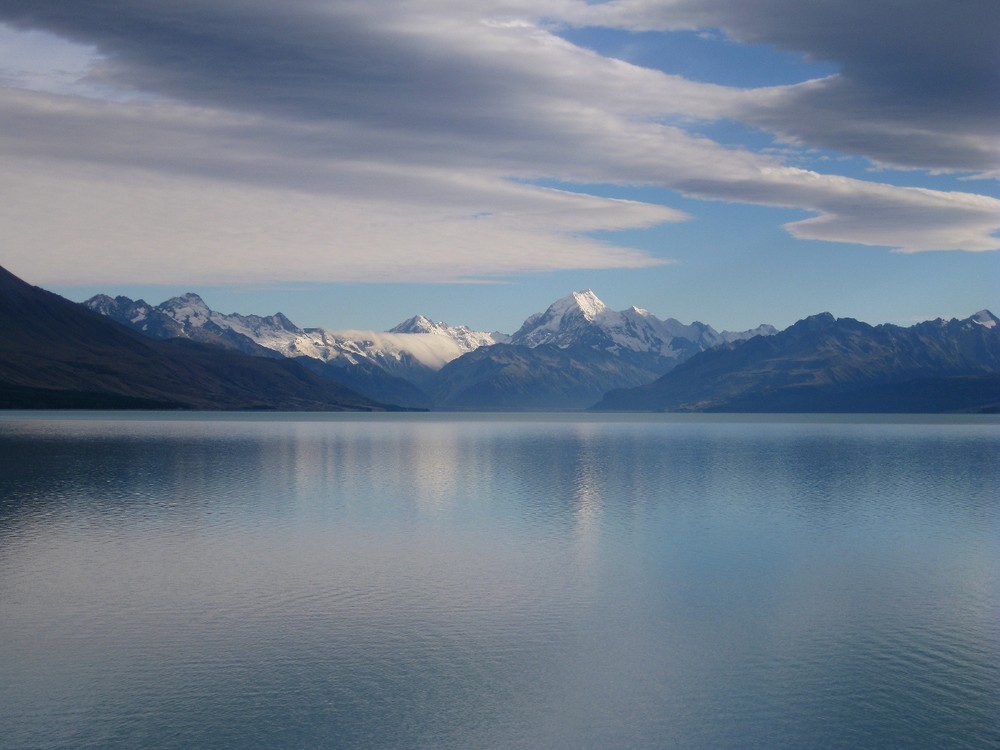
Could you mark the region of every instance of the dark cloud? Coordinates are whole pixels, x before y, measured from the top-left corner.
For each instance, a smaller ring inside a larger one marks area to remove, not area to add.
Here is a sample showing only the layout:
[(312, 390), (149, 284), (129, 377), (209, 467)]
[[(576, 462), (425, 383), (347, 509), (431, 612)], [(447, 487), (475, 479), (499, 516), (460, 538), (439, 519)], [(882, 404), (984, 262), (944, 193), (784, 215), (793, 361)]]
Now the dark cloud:
[(833, 149), (845, 153), (862, 155), (884, 165), (917, 169), (987, 173), (1000, 169), (1000, 140), (996, 135), (1000, 113), (993, 119), (988, 106), (960, 107), (953, 101), (933, 103), (915, 96), (903, 96), (901, 90), (889, 91), (839, 76), (790, 88), (782, 95), (770, 100), (749, 103), (740, 113), (744, 121), (802, 144)]
[[(542, 100), (559, 99), (558, 78), (505, 58), (503, 49), (485, 51), (452, 37), (447, 44), (435, 45), (423, 25), (419, 3), (383, 3), (227, 0), (205, 3), (180, 3), (157, 0), (66, 2), (62, 0), (0, 0), (0, 20), (24, 28), (41, 28), (96, 47), (109, 61), (102, 73), (106, 82), (193, 103), (289, 117), (358, 123), (392, 132), (395, 127), (409, 143), (422, 131), (432, 146), (444, 138), (523, 143), (536, 139)], [(542, 2), (534, 12), (635, 28), (720, 28), (734, 40), (780, 47), (836, 64), (840, 74), (825, 81), (785, 88), (779, 95), (747, 99), (730, 113), (749, 123), (808, 145), (831, 148), (895, 166), (980, 172), (1000, 169), (997, 125), (1000, 120), (1000, 3), (995, 0), (758, 0), (623, 0), (594, 6)], [(456, 8), (445, 2), (437, 12), (445, 25)]]
[(746, 108), (742, 115), (747, 121), (814, 145), (860, 154), (897, 166), (922, 168), (985, 171), (1000, 169), (1000, 149), (996, 137), (1000, 114), (1000, 2), (993, 0), (779, 0), (705, 0), (623, 0), (589, 8), (580, 18), (637, 29), (718, 28), (737, 41), (770, 45), (837, 65), (838, 76), (820, 85), (793, 87), (783, 97)]
[(744, 3), (730, 24), (734, 34), (755, 41), (764, 41), (838, 63), (841, 76), (822, 85), (794, 90), (779, 112), (763, 112), (757, 121), (816, 145), (827, 146), (899, 166), (977, 171), (1000, 168), (997, 135), (1000, 122), (1000, 4), (994, 0), (938, 0), (805, 2), (774, 0), (761, 4), (759, 15), (747, 13)]
[(39, 0), (28, 3), (0, 1), (0, 20), (23, 28), (41, 28), (93, 46), (109, 61), (102, 74), (107, 82), (192, 103), (302, 118), (364, 122), (386, 128), (404, 122), (408, 129), (423, 127), (462, 132), (509, 128), (515, 118), (496, 118), (504, 112), (492, 104), (504, 101), (521, 88), (509, 69), (504, 76), (491, 75), (472, 54), (458, 60), (454, 48), (434, 48), (422, 37), (408, 33), (405, 22), (385, 23), (395, 4), (319, 3), (289, 0), (279, 3), (239, 2), (185, 3), (151, 1), (66, 3), (59, 0)]
[(667, 13), (688, 13), (690, 19), (724, 28), (731, 37), (742, 41), (771, 44), (784, 49), (807, 53), (814, 58), (837, 62), (847, 77), (876, 87), (920, 94), (939, 100), (965, 101), (970, 92), (996, 92), (1000, 77), (998, 48), (996, 42), (1000, 6), (992, 0), (957, 0), (947, 3), (931, 0), (756, 0), (750, 2), (731, 0), (688, 0), (664, 5)]

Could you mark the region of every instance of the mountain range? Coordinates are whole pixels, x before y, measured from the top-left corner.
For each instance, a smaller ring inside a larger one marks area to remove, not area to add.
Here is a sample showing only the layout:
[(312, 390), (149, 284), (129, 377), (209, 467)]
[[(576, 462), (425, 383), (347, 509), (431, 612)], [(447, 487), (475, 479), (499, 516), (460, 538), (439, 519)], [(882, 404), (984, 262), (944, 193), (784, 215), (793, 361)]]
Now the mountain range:
[(611, 391), (593, 408), (602, 410), (762, 412), (1000, 412), (1000, 321), (986, 309), (964, 320), (934, 320), (907, 327), (886, 324), (873, 326), (848, 318), (837, 319), (828, 313), (811, 316), (773, 336), (723, 344), (694, 357), (650, 384), (630, 389)]
[(373, 399), (414, 408), (477, 409), (582, 409), (596, 402), (607, 390), (646, 384), (697, 353), (717, 344), (776, 332), (770, 325), (741, 333), (718, 332), (704, 323), (683, 324), (673, 319), (662, 320), (636, 307), (619, 313), (608, 308), (590, 289), (565, 296), (541, 312), (530, 315), (514, 335), (482, 332), (414, 316), (386, 332), (300, 328), (280, 313), (265, 317), (224, 314), (210, 310), (201, 298), (191, 293), (152, 306), (143, 300), (97, 295), (83, 305), (147, 335), (164, 339), (180, 337), (259, 355), (295, 358), (314, 372), (354, 388)]
[(150, 338), (73, 302), (28, 284), (0, 267), (0, 408), (96, 408), (278, 410), (381, 410), (387, 408), (335, 382), (317, 376), (296, 361), (255, 356), (183, 338), (160, 340)]
[(964, 320), (934, 320), (907, 327), (869, 324), (824, 313), (807, 318), (780, 332), (768, 325), (742, 332), (719, 332), (704, 323), (661, 319), (640, 308), (612, 311), (590, 290), (574, 292), (528, 318), (514, 334), (477, 331), (416, 316), (385, 332), (300, 328), (280, 312), (268, 316), (224, 314), (211, 310), (198, 295), (189, 293), (154, 306), (140, 300), (99, 295), (79, 305), (31, 285), (0, 269), (0, 407), (376, 410), (390, 408), (481, 409), (576, 409), (665, 411), (1000, 412), (1000, 321), (986, 309)]

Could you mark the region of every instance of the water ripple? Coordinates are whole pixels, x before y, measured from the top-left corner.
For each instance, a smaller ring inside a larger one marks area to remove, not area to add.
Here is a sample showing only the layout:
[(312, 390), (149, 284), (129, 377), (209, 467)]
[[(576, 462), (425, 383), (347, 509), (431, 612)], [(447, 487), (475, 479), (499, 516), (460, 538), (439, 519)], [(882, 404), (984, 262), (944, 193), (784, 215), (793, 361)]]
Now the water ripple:
[(0, 420), (0, 723), (10, 748), (546, 748), (887, 747), (983, 748), (1000, 746), (996, 707), (1000, 701), (1000, 497), (1000, 430), (991, 422), (684, 418), (441, 416), (151, 418)]

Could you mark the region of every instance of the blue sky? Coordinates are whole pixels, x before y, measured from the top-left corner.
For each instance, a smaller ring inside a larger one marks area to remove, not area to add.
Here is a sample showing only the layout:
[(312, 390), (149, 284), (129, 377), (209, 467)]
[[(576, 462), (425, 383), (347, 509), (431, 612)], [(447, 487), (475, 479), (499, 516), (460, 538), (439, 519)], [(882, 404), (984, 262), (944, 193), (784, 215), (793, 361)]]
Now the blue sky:
[(385, 329), (416, 313), (481, 329), (512, 331), (528, 316), (575, 289), (591, 288), (615, 310), (635, 304), (662, 316), (733, 330), (769, 323), (782, 327), (821, 310), (874, 323), (906, 323), (1000, 308), (1000, 54), (995, 43), (1000, 7), (995, 1), (881, 0), (620, 0), (595, 4), (572, 0), (260, 2), (254, 0), (0, 1), (0, 148), (5, 174), (0, 212), (5, 238), (0, 264), (31, 282), (79, 301), (99, 291), (157, 302), (193, 290), (220, 312), (284, 313), (301, 326)]

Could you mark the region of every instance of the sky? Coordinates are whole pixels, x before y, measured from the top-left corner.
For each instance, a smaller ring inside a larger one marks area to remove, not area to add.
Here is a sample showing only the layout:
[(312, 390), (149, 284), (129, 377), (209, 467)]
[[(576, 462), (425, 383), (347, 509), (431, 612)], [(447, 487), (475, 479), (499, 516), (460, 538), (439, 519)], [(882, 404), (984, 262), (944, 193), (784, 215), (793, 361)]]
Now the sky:
[(1000, 2), (984, 0), (456, 0), (0, 0), (0, 189), (1, 265), (28, 281), (78, 301), (101, 292), (152, 302), (193, 290), (220, 313), (286, 313), (297, 325), (384, 330), (415, 314), (483, 330), (513, 331), (529, 315), (574, 290), (591, 288), (614, 310), (636, 305), (661, 316), (738, 331), (768, 322), (781, 328), (821, 310), (878, 324), (964, 316), (1000, 304)]

